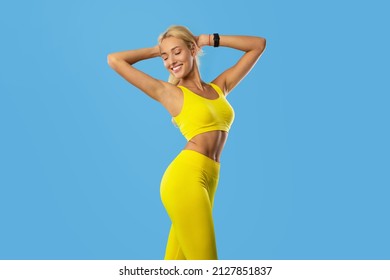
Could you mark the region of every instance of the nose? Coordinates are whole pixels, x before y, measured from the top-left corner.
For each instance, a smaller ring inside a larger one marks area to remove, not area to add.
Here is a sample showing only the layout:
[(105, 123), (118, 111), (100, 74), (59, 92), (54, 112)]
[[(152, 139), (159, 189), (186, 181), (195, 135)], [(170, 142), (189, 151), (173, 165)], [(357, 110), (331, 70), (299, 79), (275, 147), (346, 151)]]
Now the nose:
[(169, 66), (171, 67), (175, 65), (176, 64), (176, 60), (172, 59), (170, 59), (169, 62)]
[(173, 56), (169, 56), (168, 60), (168, 64), (169, 66), (173, 66), (176, 62), (176, 60)]

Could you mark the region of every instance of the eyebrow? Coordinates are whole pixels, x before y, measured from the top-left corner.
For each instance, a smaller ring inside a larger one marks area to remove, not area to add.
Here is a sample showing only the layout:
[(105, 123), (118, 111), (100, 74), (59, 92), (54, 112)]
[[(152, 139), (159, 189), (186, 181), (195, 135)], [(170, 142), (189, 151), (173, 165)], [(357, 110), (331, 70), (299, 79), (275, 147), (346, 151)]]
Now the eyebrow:
[[(181, 46), (176, 46), (172, 48), (171, 47), (171, 51), (175, 50), (175, 49), (180, 47)], [(161, 52), (161, 55), (166, 54), (166, 52)]]

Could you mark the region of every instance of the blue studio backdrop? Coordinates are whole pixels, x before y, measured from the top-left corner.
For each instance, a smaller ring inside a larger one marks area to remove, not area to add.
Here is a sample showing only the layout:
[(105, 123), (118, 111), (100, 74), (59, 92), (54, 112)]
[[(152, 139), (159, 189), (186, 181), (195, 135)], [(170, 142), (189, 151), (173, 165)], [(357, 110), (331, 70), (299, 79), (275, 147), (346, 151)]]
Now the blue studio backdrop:
[[(186, 25), (196, 34), (208, 33), (257, 35), (267, 38), (267, 48), (255, 68), (228, 97), (237, 115), (221, 160), (221, 177), (215, 200), (214, 215), (219, 255), (221, 259), (390, 259), (389, 194), (390, 181), (389, 120), (389, 21), (387, 1), (248, 1), (91, 1), (38, 1), (2, 1), (0, 5), (1, 62), (0, 69), (0, 259), (163, 259), (170, 222), (160, 200), (159, 185), (164, 170), (185, 144), (185, 140), (171, 123), (169, 114), (163, 107), (118, 76), (107, 64), (107, 53), (156, 45), (159, 34), (172, 24)], [(233, 49), (205, 47), (200, 67), (203, 79), (209, 81), (236, 62), (242, 53)], [(138, 67), (156, 78), (166, 80), (168, 76), (160, 58), (139, 62)]]

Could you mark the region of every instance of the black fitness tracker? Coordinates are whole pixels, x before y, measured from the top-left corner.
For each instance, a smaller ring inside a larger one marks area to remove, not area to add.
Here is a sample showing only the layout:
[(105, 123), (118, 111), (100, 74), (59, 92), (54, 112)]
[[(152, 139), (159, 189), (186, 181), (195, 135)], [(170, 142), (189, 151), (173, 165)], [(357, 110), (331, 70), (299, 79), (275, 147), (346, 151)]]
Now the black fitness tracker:
[(220, 37), (218, 33), (214, 33), (213, 35), (214, 47), (219, 47), (219, 45)]

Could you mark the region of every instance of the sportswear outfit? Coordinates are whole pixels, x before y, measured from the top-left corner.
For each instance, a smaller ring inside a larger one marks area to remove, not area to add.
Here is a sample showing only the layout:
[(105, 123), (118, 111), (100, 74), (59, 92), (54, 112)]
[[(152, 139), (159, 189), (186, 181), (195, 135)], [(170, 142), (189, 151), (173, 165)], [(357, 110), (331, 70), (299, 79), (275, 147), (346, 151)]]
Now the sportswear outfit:
[[(184, 149), (179, 154), (170, 164), (163, 175), (160, 188), (162, 202), (172, 222), (164, 259), (169, 260), (189, 259), (193, 260), (218, 259), (212, 214), (213, 202), (219, 179), (220, 163), (196, 151)], [(180, 114), (172, 118), (188, 142), (196, 135), (210, 131), (220, 130), (228, 132), (234, 119), (234, 112), (221, 89), (217, 85), (209, 83), (218, 94), (218, 98), (214, 99), (205, 98), (191, 91), (185, 87), (179, 85), (184, 95), (183, 105)]]

